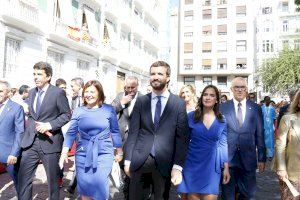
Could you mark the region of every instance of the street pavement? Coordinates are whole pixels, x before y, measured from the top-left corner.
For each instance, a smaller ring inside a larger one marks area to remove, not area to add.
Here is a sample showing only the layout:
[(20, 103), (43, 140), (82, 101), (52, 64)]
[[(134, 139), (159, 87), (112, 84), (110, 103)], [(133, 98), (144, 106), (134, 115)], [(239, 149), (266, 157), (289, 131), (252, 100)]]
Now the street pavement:
[[(256, 196), (254, 200), (280, 200), (278, 181), (276, 176), (274, 172), (270, 170), (270, 165), (271, 164), (267, 163), (267, 168), (265, 172), (261, 173), (257, 173), (258, 190)], [(46, 200), (48, 196), (48, 190), (47, 186), (46, 175), (42, 164), (40, 164), (37, 169), (36, 176), (34, 179), (33, 188), (33, 199), (40, 200)], [(13, 185), (7, 173), (3, 174), (0, 174), (0, 200), (17, 200), (16, 193)], [(65, 170), (64, 174), (65, 174), (63, 187), (60, 192), (60, 199), (71, 200), (80, 199), (76, 193), (71, 196), (67, 193), (64, 190), (70, 181), (73, 172), (69, 171), (69, 169), (73, 164), (73, 157), (71, 157), (71, 161), (65, 165)], [(170, 193), (170, 200), (175, 200), (179, 199), (175, 187), (172, 187)], [(123, 195), (117, 192), (112, 200), (124, 200)]]

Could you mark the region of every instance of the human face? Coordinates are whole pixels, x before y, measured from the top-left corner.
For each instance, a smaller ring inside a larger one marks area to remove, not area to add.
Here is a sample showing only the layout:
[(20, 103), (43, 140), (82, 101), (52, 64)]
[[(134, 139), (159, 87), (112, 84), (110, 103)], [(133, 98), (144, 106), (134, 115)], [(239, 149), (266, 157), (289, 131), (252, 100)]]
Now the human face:
[(233, 95), (236, 100), (240, 102), (241, 101), (246, 98), (247, 94), (247, 86), (245, 81), (241, 79), (234, 79), (232, 83), (231, 91), (233, 92)]
[(216, 103), (217, 103), (217, 99), (215, 91), (213, 88), (207, 88), (203, 93), (202, 99), (202, 103), (205, 109), (206, 108), (213, 108)]
[(51, 80), (51, 76), (47, 76), (45, 70), (35, 69), (34, 70), (34, 74), (33, 72), (34, 80), (34, 81), (37, 87), (41, 89), (48, 84), (49, 84), (50, 80)]
[(152, 87), (154, 91), (159, 91), (163, 92), (167, 87), (167, 83), (168, 83), (170, 79), (168, 75), (167, 74), (167, 69), (165, 67), (161, 66), (157, 67), (151, 67), (150, 72), (150, 84)]
[(221, 97), (220, 101), (222, 102), (220, 103), (226, 103), (226, 101), (227, 101), (225, 97)]
[(0, 102), (1, 104), (5, 102), (9, 97), (10, 90), (9, 92), (8, 88), (3, 84), (0, 84)]
[(188, 102), (192, 100), (193, 96), (193, 95), (191, 91), (188, 87), (186, 87), (182, 90), (181, 97), (185, 100), (183, 101)]
[(88, 107), (93, 107), (97, 105), (98, 103), (98, 99), (99, 93), (95, 86), (92, 85), (90, 86), (89, 87), (85, 89), (84, 94), (84, 100), (87, 104)]
[(73, 96), (77, 96), (80, 95), (81, 96), (79, 93), (79, 92), (81, 89), (81, 88), (75, 81), (71, 81), (71, 88), (73, 92)]
[(138, 86), (137, 82), (134, 80), (129, 79), (126, 81), (125, 90), (126, 94), (131, 96), (134, 97), (136, 95)]

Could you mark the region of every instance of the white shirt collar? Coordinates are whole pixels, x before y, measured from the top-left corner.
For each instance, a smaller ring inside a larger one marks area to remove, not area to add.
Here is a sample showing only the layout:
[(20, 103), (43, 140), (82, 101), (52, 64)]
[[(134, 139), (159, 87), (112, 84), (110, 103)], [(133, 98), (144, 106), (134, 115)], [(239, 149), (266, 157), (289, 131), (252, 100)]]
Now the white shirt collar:
[(50, 84), (48, 84), (46, 85), (41, 89), (37, 88), (39, 92), (39, 90), (45, 91), (44, 92), (45, 94), (48, 88), (49, 88)]
[(244, 106), (246, 105), (246, 103), (247, 99), (245, 97), (241, 102), (237, 101), (234, 97), (233, 99), (234, 105), (237, 106), (238, 106), (238, 103), (241, 103), (243, 107)]
[(151, 95), (151, 99), (154, 99), (158, 96), (162, 96), (160, 97), (167, 98), (168, 99), (170, 95), (170, 93), (167, 88), (161, 95), (157, 95), (156, 93), (152, 92)]

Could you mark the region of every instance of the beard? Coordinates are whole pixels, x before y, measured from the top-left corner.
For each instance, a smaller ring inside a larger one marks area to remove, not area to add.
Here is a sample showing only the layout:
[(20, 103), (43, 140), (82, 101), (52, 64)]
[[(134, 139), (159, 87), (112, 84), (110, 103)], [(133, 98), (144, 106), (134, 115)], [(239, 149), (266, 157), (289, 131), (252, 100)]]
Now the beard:
[(152, 80), (150, 84), (154, 90), (160, 91), (164, 89), (167, 84), (167, 82), (161, 82), (157, 80), (154, 80), (153, 82)]

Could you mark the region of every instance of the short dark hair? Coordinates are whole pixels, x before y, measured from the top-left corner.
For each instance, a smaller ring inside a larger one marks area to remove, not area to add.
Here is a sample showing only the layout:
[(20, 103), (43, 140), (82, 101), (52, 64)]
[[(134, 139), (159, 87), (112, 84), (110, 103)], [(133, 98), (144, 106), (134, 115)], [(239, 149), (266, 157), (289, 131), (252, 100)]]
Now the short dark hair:
[(23, 92), (28, 92), (28, 91), (30, 87), (27, 85), (22, 85), (19, 89), (19, 94), (22, 95), (25, 93)]
[[(53, 72), (52, 67), (49, 63), (41, 61), (37, 63), (33, 66), (33, 69), (40, 70), (44, 70), (46, 74), (49, 78), (50, 75), (52, 78)], [(51, 80), (50, 78), (49, 83)]]
[(64, 79), (60, 78), (56, 80), (55, 85), (57, 87), (58, 87), (63, 84), (67, 85), (66, 84), (66, 81)]
[(169, 64), (164, 61), (157, 61), (153, 63), (150, 67), (150, 71), (151, 73), (151, 68), (154, 67), (163, 67), (167, 69), (167, 73), (166, 71), (167, 76), (170, 76), (171, 72), (171, 68), (170, 68)]
[(82, 93), (82, 96), (84, 100), (83, 104), (86, 105), (87, 105), (87, 104), (84, 98), (84, 93), (87, 88), (91, 86), (94, 86), (97, 90), (99, 94), (98, 93), (98, 97), (97, 104), (100, 106), (104, 102), (105, 98), (102, 85), (101, 84), (98, 80), (91, 80), (89, 81), (84, 85)]
[(227, 95), (224, 94), (222, 95), (221, 96), (222, 99), (224, 96), (227, 101), (228, 99)]

